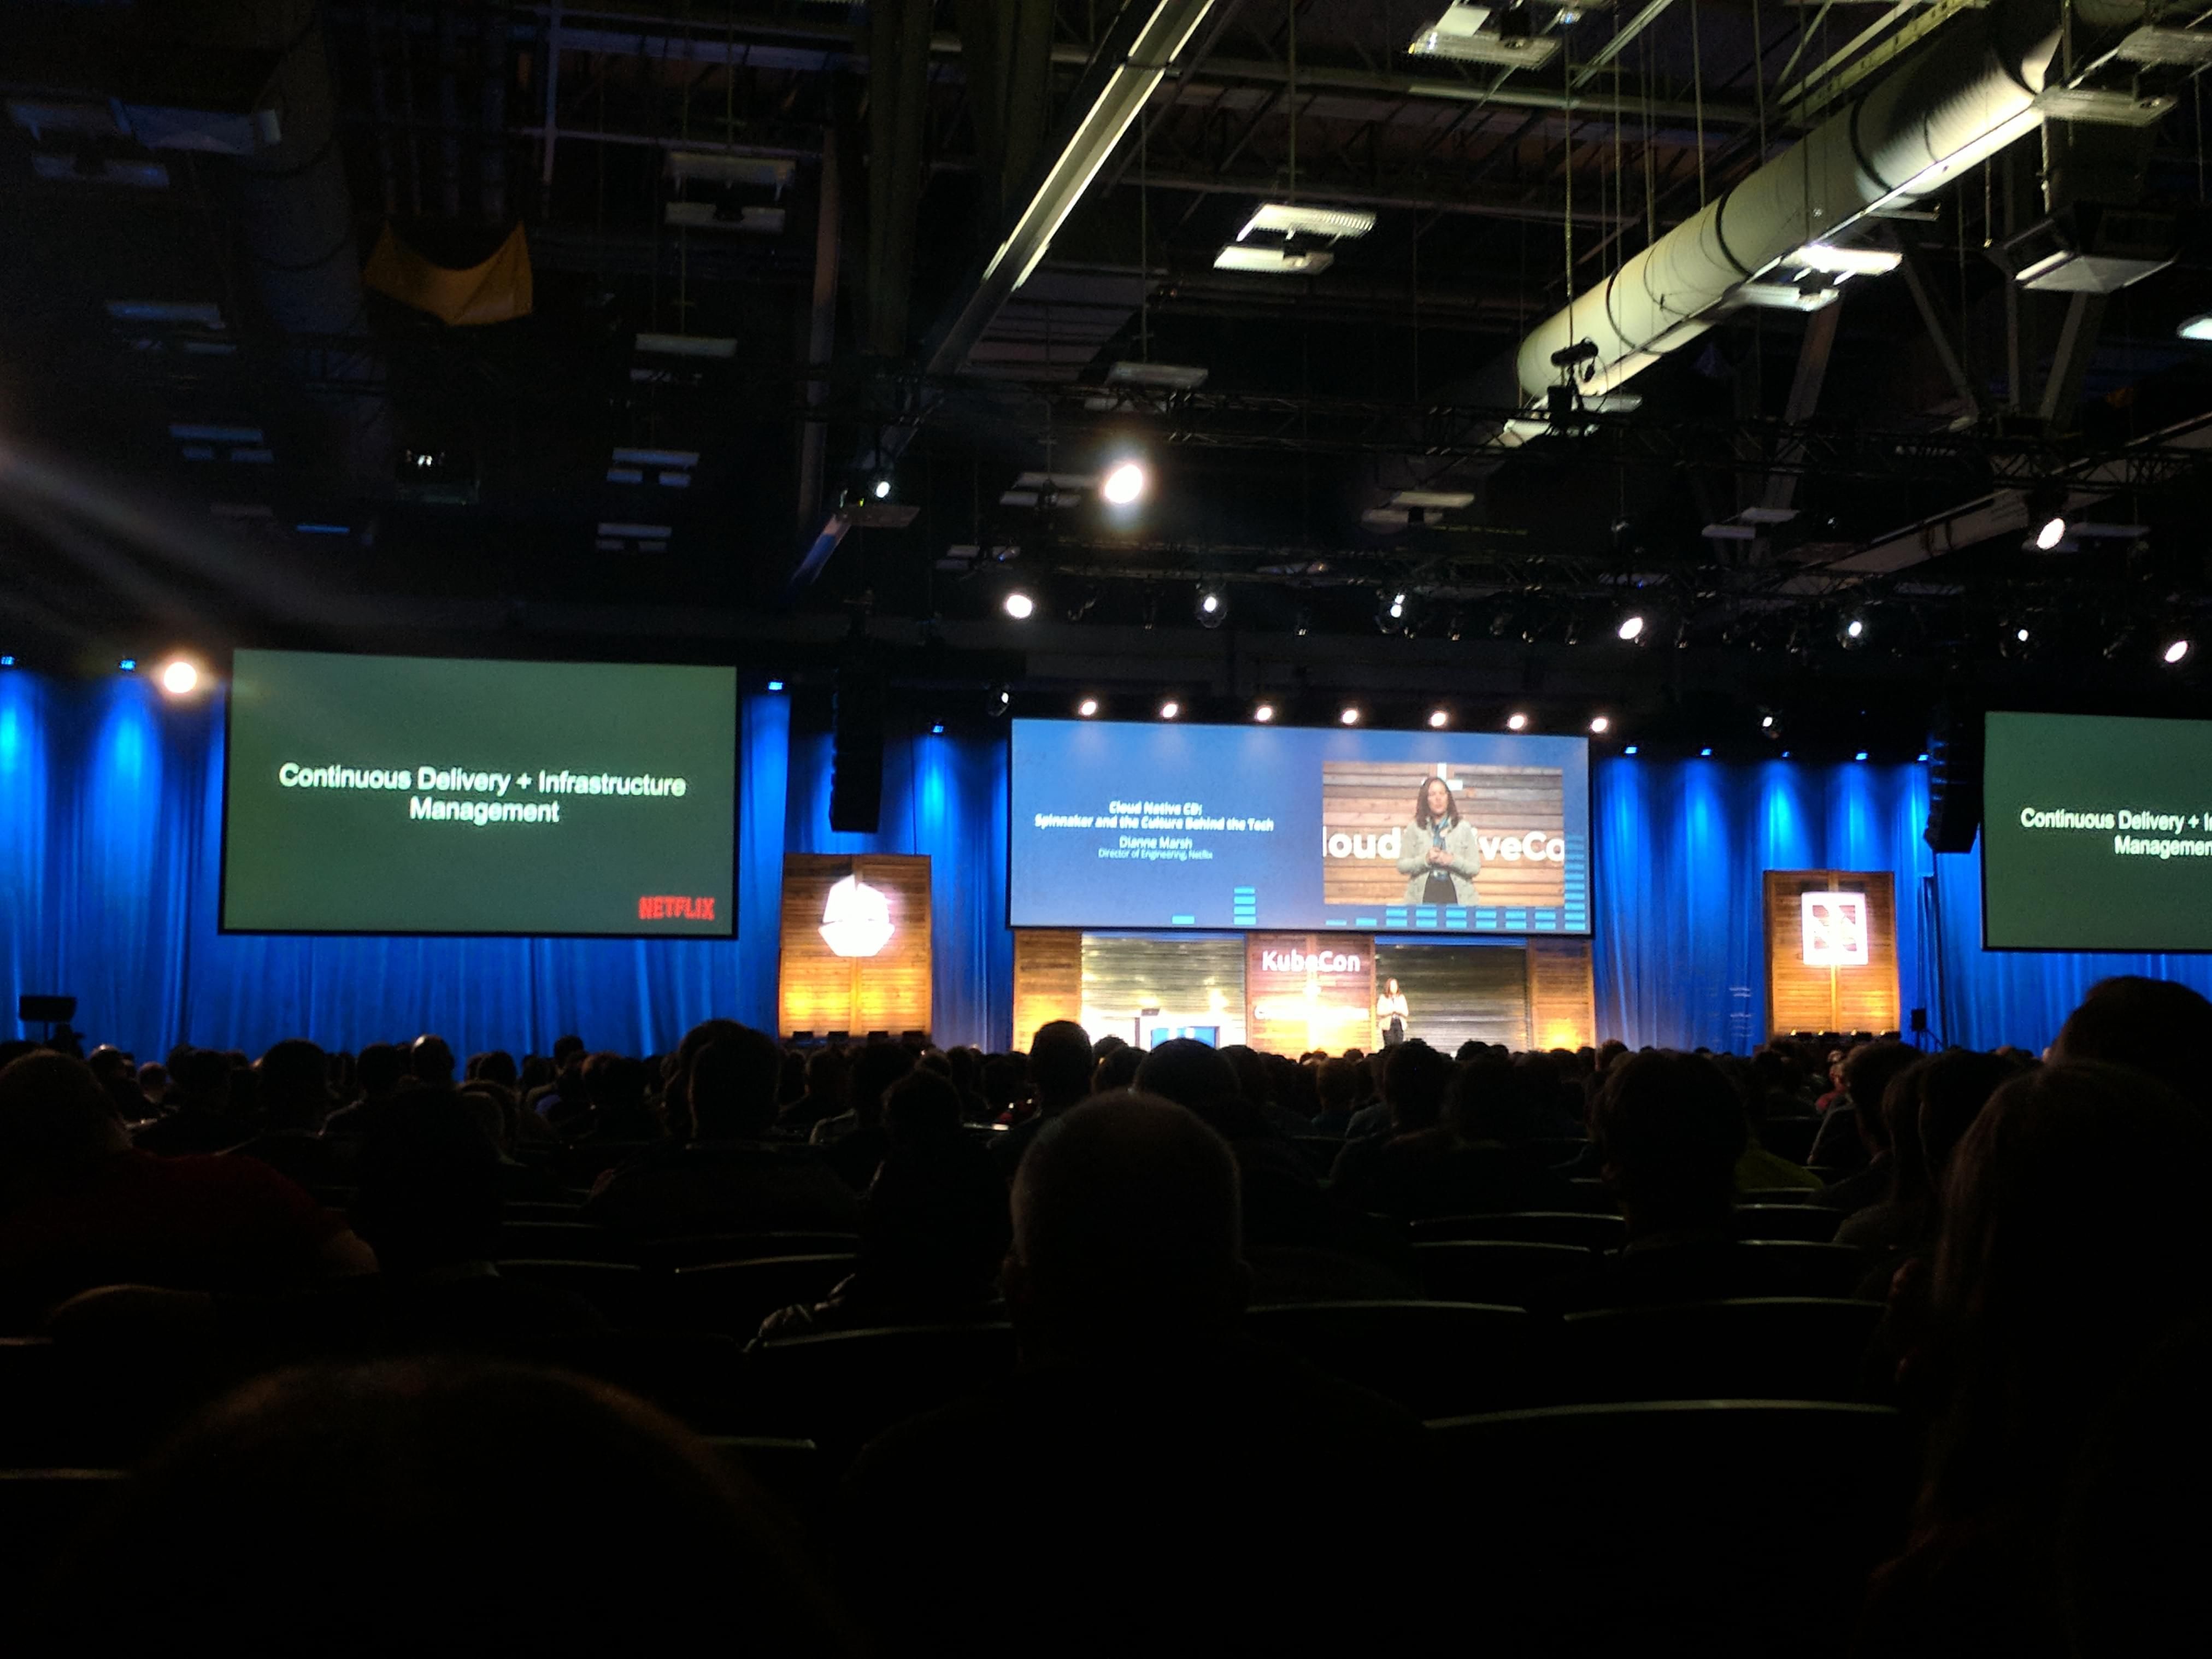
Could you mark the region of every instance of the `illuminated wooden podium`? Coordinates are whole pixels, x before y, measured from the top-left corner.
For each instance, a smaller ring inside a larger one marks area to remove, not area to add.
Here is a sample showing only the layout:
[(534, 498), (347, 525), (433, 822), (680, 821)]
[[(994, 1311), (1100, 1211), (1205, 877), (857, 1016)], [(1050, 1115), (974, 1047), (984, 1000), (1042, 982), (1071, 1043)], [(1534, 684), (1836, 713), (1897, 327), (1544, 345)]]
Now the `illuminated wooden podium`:
[(1764, 909), (1769, 1037), (1799, 1031), (1892, 1033), (1901, 1027), (1893, 878), (1889, 872), (1819, 871), (1769, 871), (1765, 873)]
[(787, 854), (784, 861), (779, 981), (779, 1019), (781, 1033), (845, 1031), (857, 1038), (871, 1031), (900, 1033), (930, 1030), (932, 986), (930, 859), (925, 855), (849, 855)]

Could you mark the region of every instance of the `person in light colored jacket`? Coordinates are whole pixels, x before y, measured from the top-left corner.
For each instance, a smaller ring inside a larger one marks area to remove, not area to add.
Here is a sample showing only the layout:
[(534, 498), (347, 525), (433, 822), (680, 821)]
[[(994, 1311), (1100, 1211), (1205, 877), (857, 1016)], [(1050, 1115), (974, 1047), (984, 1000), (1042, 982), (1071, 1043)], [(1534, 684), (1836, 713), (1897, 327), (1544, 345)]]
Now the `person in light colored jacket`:
[(1476, 902), (1476, 878), (1483, 866), (1475, 828), (1460, 817), (1449, 785), (1440, 776), (1431, 776), (1422, 784), (1413, 822), (1401, 832), (1401, 854), (1395, 867), (1408, 878), (1404, 902), (1409, 905), (1434, 904), (1470, 905)]

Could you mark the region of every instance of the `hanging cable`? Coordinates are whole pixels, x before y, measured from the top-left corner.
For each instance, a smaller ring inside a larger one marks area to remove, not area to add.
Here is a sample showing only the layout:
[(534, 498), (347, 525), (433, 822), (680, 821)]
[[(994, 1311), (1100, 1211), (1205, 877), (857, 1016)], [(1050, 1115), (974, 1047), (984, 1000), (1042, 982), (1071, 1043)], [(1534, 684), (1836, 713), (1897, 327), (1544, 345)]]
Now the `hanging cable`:
[(1297, 17), (1299, 0), (1289, 0), (1288, 13), (1287, 67), (1286, 95), (1288, 103), (1289, 124), (1287, 143), (1289, 201), (1294, 204), (1297, 200), (1297, 147), (1298, 124), (1297, 77)]
[(1699, 204), (1701, 210), (1707, 201), (1707, 179), (1703, 96), (1703, 71), (1698, 0), (1691, 0), (1691, 11), (1695, 130)]

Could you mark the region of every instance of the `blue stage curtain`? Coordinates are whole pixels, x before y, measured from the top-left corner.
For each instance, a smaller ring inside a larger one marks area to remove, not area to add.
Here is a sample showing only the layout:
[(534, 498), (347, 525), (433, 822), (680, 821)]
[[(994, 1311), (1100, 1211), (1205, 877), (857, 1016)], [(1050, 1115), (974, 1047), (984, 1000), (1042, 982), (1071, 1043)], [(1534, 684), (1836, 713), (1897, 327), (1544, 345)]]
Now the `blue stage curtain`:
[[(224, 936), (216, 933), (223, 728), (220, 696), (173, 704), (138, 676), (65, 683), (15, 670), (0, 674), (0, 1031), (23, 991), (76, 994), (81, 1030), (151, 1057), (179, 1040), (255, 1051), (290, 1035), (348, 1048), (437, 1030), (464, 1052), (493, 1046), (542, 1053), (563, 1031), (634, 1053), (666, 1049), (696, 1020), (720, 1014), (774, 1029), (783, 851), (922, 853), (933, 858), (935, 1032), (941, 1042), (1003, 1046), (1012, 1029), (1012, 936), (1005, 925), (1008, 785), (1004, 735), (919, 735), (887, 744), (881, 830), (869, 837), (829, 832), (830, 738), (791, 731), (789, 702), (774, 695), (745, 699), (738, 854), (740, 941), (332, 939)], [(2043, 1048), (2088, 985), (2112, 973), (2150, 973), (2212, 992), (2212, 957), (1982, 952), (1978, 854), (1934, 857), (1923, 842), (1927, 781), (1922, 768), (1620, 759), (1600, 762), (1594, 774), (1596, 988), (1599, 1034), (1642, 1044), (1748, 1049), (1765, 1031), (1760, 875), (1770, 867), (1890, 870), (1896, 878), (1903, 1006), (1927, 1007), (1937, 1034), (1954, 1043)]]
[(1921, 883), (1933, 860), (1920, 836), (1927, 807), (1924, 769), (1855, 763), (1819, 767), (1778, 761), (1753, 765), (1618, 757), (1598, 763), (1594, 775), (1595, 960), (1598, 1035), (1637, 1045), (1750, 1051), (1766, 1033), (1762, 877), (1768, 869), (1889, 870), (1895, 877), (1901, 988), (1905, 1007), (1932, 1006), (1921, 915)]

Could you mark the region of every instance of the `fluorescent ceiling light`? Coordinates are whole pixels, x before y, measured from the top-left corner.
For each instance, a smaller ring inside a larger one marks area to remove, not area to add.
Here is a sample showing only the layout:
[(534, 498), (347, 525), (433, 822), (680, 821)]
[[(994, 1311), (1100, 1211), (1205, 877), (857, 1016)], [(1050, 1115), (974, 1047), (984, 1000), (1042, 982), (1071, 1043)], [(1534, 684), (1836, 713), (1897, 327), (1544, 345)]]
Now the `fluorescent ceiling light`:
[(1195, 390), (1204, 384), (1210, 372), (1204, 367), (1122, 361), (1110, 366), (1106, 378), (1109, 384), (1185, 391)]
[(614, 463), (641, 466), (644, 465), (690, 468), (696, 465), (700, 453), (647, 448), (617, 447), (611, 452)]
[(216, 331), (226, 327), (219, 306), (213, 302), (138, 301), (111, 301), (106, 307), (111, 317), (122, 321), (173, 324), (196, 324)]
[(1270, 274), (1316, 274), (1333, 264), (1333, 254), (1326, 251), (1290, 252), (1276, 247), (1257, 247), (1232, 244), (1222, 247), (1214, 262), (1215, 269)]
[(781, 190), (790, 185), (795, 174), (795, 163), (789, 160), (750, 155), (677, 150), (670, 152), (666, 159), (666, 174), (672, 180), (683, 181), (696, 180), (720, 185), (739, 185)]
[[(1448, 11), (1445, 18), (1419, 33), (1407, 49), (1409, 54), (1460, 61), (1533, 68), (1545, 64), (1558, 52), (1561, 42), (1556, 35), (1505, 35), (1493, 32), (1462, 33), (1446, 31), (1442, 26), (1452, 15)], [(1453, 7), (1450, 10), (1476, 12), (1481, 9)]]
[(1466, 3), (1468, 0), (1454, 0), (1426, 32), (1445, 37), (1462, 39), (1471, 37), (1477, 33), (1491, 14), (1492, 8)]
[(2142, 127), (2153, 126), (2174, 107), (2176, 100), (2169, 95), (2137, 96), (2126, 91), (2079, 88), (2051, 88), (2036, 95), (2033, 108), (2038, 116), (2087, 124)]
[(2179, 337), (2194, 341), (2212, 341), (2212, 312), (2190, 317), (2179, 325), (2177, 331)]
[(703, 337), (641, 331), (636, 337), (635, 348), (640, 352), (660, 355), (725, 359), (734, 357), (736, 340), (730, 337)]
[(1883, 275), (1894, 270), (1903, 260), (1900, 252), (1875, 248), (1843, 248), (1816, 242), (1802, 246), (1782, 262), (1784, 266), (1838, 275)]
[(1839, 297), (1839, 291), (1832, 287), (1817, 287), (1808, 290), (1787, 283), (1748, 282), (1730, 289), (1728, 297), (1737, 303), (1755, 307), (1808, 312), (1822, 309)]
[(1374, 229), (1376, 214), (1364, 210), (1269, 203), (1260, 207), (1237, 235), (1241, 242), (1256, 230), (1291, 235), (1304, 234), (1336, 238), (1358, 238)]
[(1396, 507), (1413, 508), (1457, 510), (1470, 507), (1474, 499), (1473, 491), (1400, 490), (1392, 496), (1390, 504)]

